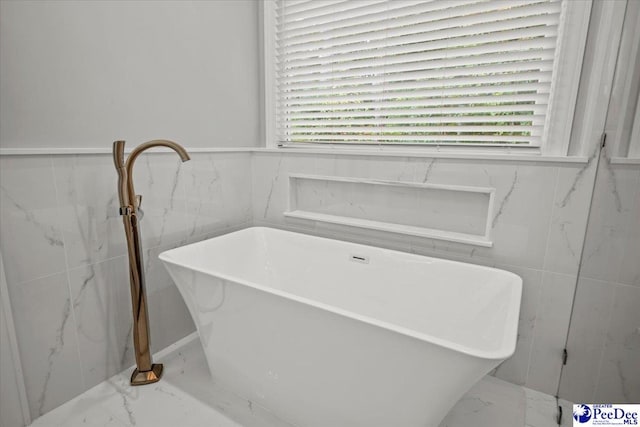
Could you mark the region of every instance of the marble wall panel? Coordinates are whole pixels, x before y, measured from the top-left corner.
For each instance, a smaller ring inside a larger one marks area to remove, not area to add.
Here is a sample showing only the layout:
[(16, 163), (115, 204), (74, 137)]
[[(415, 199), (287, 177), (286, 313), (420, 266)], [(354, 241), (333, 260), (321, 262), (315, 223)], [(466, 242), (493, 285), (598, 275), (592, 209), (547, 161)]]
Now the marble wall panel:
[(0, 162), (0, 232), (2, 236), (0, 243), (5, 265), (5, 273), (9, 285), (26, 282), (66, 270), (65, 247), (60, 214), (57, 205), (55, 180), (51, 159), (46, 157), (1, 157)]
[(67, 272), (63, 272), (16, 285), (8, 282), (14, 316), (15, 326), (23, 369), (26, 392), (32, 420), (84, 391), (83, 376), (83, 363), (80, 359), (76, 332), (77, 326), (69, 292)]
[[(110, 155), (7, 156), (0, 158), (0, 217), (1, 247), (15, 320), (31, 415), (35, 418), (132, 364), (131, 309), (126, 248), (117, 192), (117, 177)], [(149, 297), (152, 342), (154, 352), (194, 331), (194, 326), (179, 293), (156, 256), (163, 250), (251, 225), (251, 154), (246, 152), (220, 153), (193, 153), (191, 162), (183, 163), (172, 153), (145, 153), (136, 160), (134, 179), (137, 193), (143, 195), (142, 207), (145, 213), (141, 223)]]
[(560, 389), (560, 396), (569, 400), (585, 402), (637, 403), (640, 399), (640, 301), (640, 166), (631, 164), (617, 164), (603, 156), (600, 160), (586, 236), (568, 343), (569, 361), (563, 372)]

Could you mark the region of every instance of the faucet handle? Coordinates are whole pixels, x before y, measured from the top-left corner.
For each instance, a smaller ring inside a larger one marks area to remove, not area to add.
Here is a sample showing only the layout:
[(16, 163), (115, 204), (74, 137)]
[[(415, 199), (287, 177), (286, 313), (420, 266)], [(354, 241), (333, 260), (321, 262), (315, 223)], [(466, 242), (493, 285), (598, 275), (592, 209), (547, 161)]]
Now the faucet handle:
[(144, 212), (141, 208), (142, 199), (142, 195), (136, 195), (136, 207), (135, 209), (138, 214), (138, 219), (141, 220), (142, 220), (144, 216)]

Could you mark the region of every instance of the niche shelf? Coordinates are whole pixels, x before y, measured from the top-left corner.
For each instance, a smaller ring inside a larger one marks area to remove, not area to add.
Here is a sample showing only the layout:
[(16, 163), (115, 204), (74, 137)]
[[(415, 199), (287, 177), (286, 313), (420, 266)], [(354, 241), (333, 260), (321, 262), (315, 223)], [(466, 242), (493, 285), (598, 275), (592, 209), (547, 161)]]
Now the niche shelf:
[(422, 237), (486, 247), (493, 246), (490, 234), (495, 192), (494, 188), (436, 184), (300, 174), (289, 174), (289, 206), (283, 216), (294, 218)]

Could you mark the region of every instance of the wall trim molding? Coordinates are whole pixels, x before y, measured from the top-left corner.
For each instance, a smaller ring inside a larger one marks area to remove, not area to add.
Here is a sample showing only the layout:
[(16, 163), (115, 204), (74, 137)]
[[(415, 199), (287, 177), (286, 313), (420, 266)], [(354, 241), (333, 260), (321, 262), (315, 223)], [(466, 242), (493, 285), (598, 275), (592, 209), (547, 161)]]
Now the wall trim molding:
[(640, 165), (640, 158), (630, 157), (612, 157), (609, 159), (611, 164), (618, 165)]
[(486, 153), (477, 153), (466, 151), (462, 152), (423, 150), (416, 149), (412, 150), (393, 150), (384, 148), (374, 149), (316, 148), (300, 147), (302, 148), (259, 148), (253, 149), (254, 153), (281, 153), (305, 155), (306, 154), (333, 155), (337, 156), (388, 157), (429, 158), (455, 159), (480, 161), (489, 160), (494, 161), (517, 162), (560, 163), (571, 163), (584, 164), (588, 163), (588, 157), (574, 156), (570, 157), (564, 156), (545, 156), (534, 154)]
[[(107, 148), (33, 148), (29, 149), (19, 148), (0, 148), (0, 156), (18, 156), (41, 155), (73, 155), (112, 154), (111, 147)], [(193, 153), (226, 152), (252, 152), (255, 148), (251, 147), (205, 148), (185, 147), (188, 152)], [(155, 153), (170, 152), (172, 150), (161, 148), (148, 152)], [(125, 149), (125, 153), (130, 153), (131, 149)]]
[[(413, 149), (394, 150), (385, 148), (350, 149), (340, 148), (311, 148), (307, 147), (295, 148), (233, 147), (223, 147), (195, 148), (185, 147), (189, 153), (245, 153), (268, 154), (322, 155), (345, 156), (376, 157), (438, 158), (478, 161), (531, 162), (540, 163), (588, 164), (588, 157), (578, 156), (547, 156), (532, 154), (486, 153), (465, 152), (440, 151)], [(9, 156), (41, 156), (64, 155), (112, 155), (111, 148), (35, 148), (31, 149), (9, 148), (0, 148), (0, 157)], [(168, 149), (159, 148), (159, 149), (147, 152), (154, 154), (170, 152)], [(125, 150), (125, 153), (130, 153), (130, 150)]]

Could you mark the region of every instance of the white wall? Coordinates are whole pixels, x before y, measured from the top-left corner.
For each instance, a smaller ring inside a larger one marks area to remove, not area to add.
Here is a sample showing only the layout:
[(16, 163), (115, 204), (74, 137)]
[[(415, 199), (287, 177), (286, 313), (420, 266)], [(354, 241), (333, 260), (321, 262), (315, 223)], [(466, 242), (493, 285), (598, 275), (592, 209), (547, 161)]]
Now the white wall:
[(125, 139), (132, 144), (155, 138), (173, 139), (188, 147), (257, 145), (259, 132), (258, 28), (257, 1), (197, 1), (64, 1), (0, 2), (0, 148), (79, 147), (110, 147), (112, 140)]

